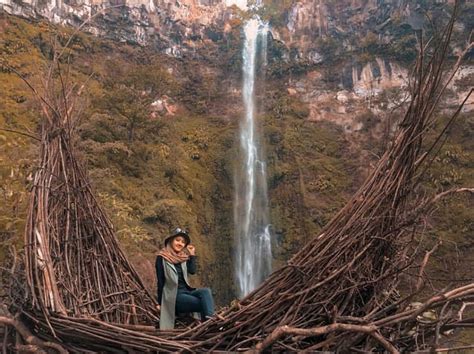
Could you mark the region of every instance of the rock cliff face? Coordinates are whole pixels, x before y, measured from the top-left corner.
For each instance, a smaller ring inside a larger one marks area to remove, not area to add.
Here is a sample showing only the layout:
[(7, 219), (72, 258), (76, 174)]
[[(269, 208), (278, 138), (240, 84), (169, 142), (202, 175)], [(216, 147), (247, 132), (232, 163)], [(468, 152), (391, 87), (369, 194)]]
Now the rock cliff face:
[[(171, 49), (176, 51), (176, 45), (179, 45), (181, 37), (197, 39), (203, 36), (206, 27), (219, 26), (233, 16), (233, 11), (227, 9), (228, 1), (214, 0), (113, 0), (109, 1), (97, 0), (27, 0), (23, 1), (9, 0), (0, 0), (0, 7), (8, 13), (30, 18), (45, 18), (55, 23), (77, 26), (81, 25), (84, 21), (89, 21), (83, 28), (94, 34), (108, 37), (121, 41), (135, 42), (142, 45), (149, 44), (158, 39), (167, 41)], [(170, 52), (171, 55), (177, 52)]]
[[(328, 120), (341, 125), (348, 131), (357, 131), (363, 126), (353, 118), (368, 109), (376, 114), (387, 109), (376, 97), (388, 92), (394, 95), (406, 85), (410, 66), (415, 56), (416, 41), (412, 31), (423, 26), (424, 11), (430, 11), (434, 19), (446, 17), (446, 10), (455, 0), (438, 0), (418, 2), (403, 0), (267, 0), (248, 1), (254, 5), (248, 6), (246, 0), (0, 0), (0, 8), (10, 14), (30, 18), (44, 18), (55, 23), (81, 27), (86, 31), (115, 41), (150, 46), (173, 57), (191, 57), (213, 61), (213, 67), (220, 67), (233, 60), (233, 73), (238, 77), (240, 70), (240, 28), (245, 19), (256, 14), (269, 21), (270, 27), (267, 76), (283, 80), (289, 93), (309, 106), (308, 120)], [(465, 66), (458, 76), (459, 85), (452, 85), (451, 103), (460, 102), (473, 79), (472, 66)], [(467, 5), (456, 30), (460, 39), (454, 46), (462, 42), (462, 33), (469, 33), (473, 26), (470, 20), (474, 14), (474, 5)], [(473, 109), (473, 97), (465, 109)], [(233, 87), (240, 98), (237, 81)]]
[[(337, 1), (327, 0), (277, 1), (273, 0), (257, 1), (260, 7), (251, 6), (247, 7), (246, 0), (0, 0), (0, 8), (8, 13), (29, 18), (45, 18), (55, 23), (77, 26), (82, 25), (85, 31), (120, 41), (157, 46), (172, 55), (178, 56), (187, 51), (194, 52), (195, 48), (206, 45), (206, 40), (216, 41), (253, 12), (268, 19), (272, 28), (272, 38), (283, 41), (287, 48), (293, 48), (293, 56), (304, 57), (315, 63), (323, 62), (329, 54), (319, 45), (318, 39), (330, 38), (337, 41), (338, 46), (343, 50), (352, 50), (360, 45), (359, 39), (367, 35), (372, 35), (380, 43), (389, 43), (400, 34), (393, 30), (393, 22), (403, 22), (417, 28), (423, 23), (423, 17), (420, 9), (406, 0), (345, 0)], [(454, 0), (433, 2), (436, 3), (450, 3)]]
[[(158, 37), (169, 38), (179, 45), (179, 34), (186, 38), (197, 40), (206, 37), (205, 28), (213, 27), (223, 32), (229, 29), (229, 21), (237, 17), (242, 10), (249, 10), (245, 0), (0, 0), (0, 8), (11, 14), (32, 18), (45, 18), (55, 23), (78, 25), (94, 16), (84, 28), (94, 33), (111, 36), (117, 39), (146, 44)], [(322, 0), (284, 1), (279, 2), (270, 0), (268, 6), (265, 1), (258, 1), (264, 6), (256, 11), (270, 18), (270, 23), (275, 22), (274, 35), (283, 40), (290, 46), (294, 44), (303, 50), (310, 48), (315, 38), (326, 36), (342, 36), (352, 33), (370, 30), (382, 33), (384, 28), (393, 21), (393, 16), (407, 15), (412, 23), (417, 20), (417, 13), (407, 0), (344, 0), (340, 1)], [(450, 0), (437, 2), (454, 2)], [(280, 21), (274, 21), (276, 16)], [(349, 42), (343, 44), (350, 46)], [(116, 28), (119, 23), (121, 28)]]
[[(88, 32), (117, 41), (149, 45), (173, 57), (194, 56), (215, 50), (213, 59), (218, 66), (228, 59), (222, 57), (222, 52), (234, 50), (234, 56), (238, 56), (239, 36), (240, 27), (245, 18), (257, 14), (270, 22), (271, 28), (269, 51), (270, 71), (287, 67), (284, 76), (289, 73), (288, 90), (310, 106), (309, 120), (330, 120), (356, 131), (361, 124), (349, 124), (353, 117), (346, 115), (356, 110), (368, 108), (375, 113), (385, 108), (373, 104), (373, 98), (387, 91), (393, 91), (406, 85), (410, 63), (414, 60), (416, 43), (412, 31), (423, 27), (424, 11), (429, 11), (434, 15), (443, 13), (455, 0), (439, 0), (420, 2), (404, 0), (282, 0), (250, 1), (251, 5), (247, 5), (247, 0), (0, 0), (0, 8), (8, 13), (30, 18), (45, 18), (55, 23), (82, 27)], [(468, 19), (474, 8), (471, 4), (457, 28), (458, 33), (469, 33), (473, 26)], [(452, 84), (453, 97), (451, 102), (459, 102), (466, 90)], [(471, 67), (465, 67), (458, 77), (464, 80), (472, 80)], [(238, 39), (229, 45), (229, 39), (232, 35)], [(298, 80), (292, 78), (292, 72), (298, 72)], [(472, 109), (472, 101), (465, 108)]]

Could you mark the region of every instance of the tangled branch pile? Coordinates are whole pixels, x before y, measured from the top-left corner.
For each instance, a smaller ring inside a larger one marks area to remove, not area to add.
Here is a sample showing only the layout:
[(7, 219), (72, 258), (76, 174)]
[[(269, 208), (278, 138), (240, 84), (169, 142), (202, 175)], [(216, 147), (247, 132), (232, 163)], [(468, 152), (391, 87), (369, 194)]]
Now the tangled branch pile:
[[(52, 313), (78, 317), (88, 316), (109, 322), (126, 323), (138, 323), (157, 319), (154, 314), (155, 302), (122, 251), (115, 237), (112, 224), (101, 208), (91, 189), (85, 170), (77, 161), (73, 147), (73, 136), (77, 122), (75, 101), (71, 98), (80, 93), (77, 87), (67, 85), (68, 80), (61, 71), (51, 71), (46, 81), (46, 92), (51, 93), (49, 97), (40, 97), (44, 116), (40, 148), (41, 164), (34, 177), (25, 234), (26, 274), (31, 306), (42, 311), (46, 319)], [(55, 87), (55, 82), (59, 82), (60, 87)]]
[[(423, 154), (423, 136), (433, 123), (435, 109), (448, 82), (442, 74), (454, 21), (454, 15), (434, 48), (422, 48), (421, 53), (429, 53), (429, 58), (419, 57), (411, 87), (412, 98), (393, 143), (357, 193), (323, 230), (282, 268), (276, 271), (254, 292), (199, 326), (177, 331), (159, 332), (151, 325), (157, 320), (154, 300), (121, 250), (114, 235), (112, 225), (93, 195), (85, 172), (76, 159), (73, 147), (73, 136), (75, 125), (73, 94), (77, 87), (67, 87), (61, 75), (57, 78), (64, 85), (58, 89), (62, 94), (57, 98), (57, 87), (49, 87), (50, 97), (41, 97), (45, 119), (42, 133), (41, 166), (35, 177), (26, 232), (26, 273), (29, 290), (28, 305), (21, 313), (23, 320), (31, 325), (37, 336), (45, 340), (60, 343), (68, 350), (175, 350), (188, 351), (265, 349), (270, 347), (274, 350), (386, 350), (391, 351), (421, 349), (437, 343), (415, 339), (409, 331), (421, 331), (428, 338), (437, 338), (441, 330), (466, 323), (465, 319), (455, 319), (447, 315), (449, 306), (455, 308), (465, 300), (474, 298), (474, 283), (434, 296), (415, 309), (405, 307), (412, 297), (399, 298), (397, 290), (402, 272), (413, 264), (416, 254), (412, 251), (420, 215), (431, 207), (427, 199), (418, 197), (416, 191), (421, 174), (440, 144), (440, 138)], [(416, 318), (428, 309), (443, 307), (438, 321), (419, 326)], [(51, 75), (48, 83), (52, 86), (54, 81)], [(459, 114), (461, 106), (449, 123)]]

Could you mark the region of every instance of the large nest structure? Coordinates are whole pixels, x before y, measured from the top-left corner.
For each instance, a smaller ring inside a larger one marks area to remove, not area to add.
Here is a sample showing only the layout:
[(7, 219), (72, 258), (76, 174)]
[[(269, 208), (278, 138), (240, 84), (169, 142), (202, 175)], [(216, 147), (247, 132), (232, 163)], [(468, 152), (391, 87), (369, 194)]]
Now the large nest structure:
[[(43, 123), (41, 141), (41, 164), (34, 177), (25, 236), (26, 272), (30, 304), (32, 308), (41, 310), (46, 317), (51, 313), (75, 317), (89, 316), (109, 322), (124, 323), (137, 323), (156, 320), (154, 313), (155, 302), (120, 248), (114, 233), (112, 224), (100, 206), (92, 191), (84, 169), (78, 164), (72, 144), (75, 120), (74, 102), (67, 97), (74, 92), (74, 87), (69, 88), (64, 86), (59, 88), (65, 97), (50, 97), (42, 100), (45, 118)], [(49, 87), (47, 92), (56, 92), (57, 87)], [(47, 80), (48, 85), (54, 85), (55, 80)]]
[[(74, 146), (74, 134), (76, 122), (74, 101), (79, 89), (69, 85), (60, 72), (52, 69), (47, 80), (49, 96), (40, 96), (44, 115), (41, 140), (41, 163), (34, 179), (25, 238), (26, 301), (16, 317), (2, 320), (23, 335), (27, 344), (59, 351), (104, 351), (119, 352), (142, 351), (198, 351), (287, 350), (388, 351), (392, 353), (438, 346), (439, 331), (470, 324), (462, 316), (463, 302), (474, 299), (474, 283), (434, 295), (416, 306), (407, 307), (414, 294), (401, 298), (397, 290), (403, 270), (412, 266), (417, 255), (414, 249), (419, 219), (439, 196), (421, 198), (417, 192), (420, 177), (442, 142), (441, 136), (427, 149), (423, 145), (423, 137), (434, 121), (434, 113), (441, 96), (453, 74), (443, 75), (446, 55), (454, 22), (454, 15), (444, 32), (427, 45), (420, 40), (420, 53), (410, 87), (411, 99), (392, 143), (360, 189), (317, 236), (280, 269), (276, 271), (255, 291), (202, 324), (172, 331), (159, 331), (154, 328), (158, 318), (155, 302), (120, 248), (110, 221), (94, 196), (85, 169), (78, 161)], [(420, 324), (419, 317), (434, 309), (439, 309), (436, 320)], [(428, 251), (419, 269), (420, 280), (429, 255)], [(448, 124), (460, 113), (460, 106)], [(453, 316), (453, 308), (459, 316)]]

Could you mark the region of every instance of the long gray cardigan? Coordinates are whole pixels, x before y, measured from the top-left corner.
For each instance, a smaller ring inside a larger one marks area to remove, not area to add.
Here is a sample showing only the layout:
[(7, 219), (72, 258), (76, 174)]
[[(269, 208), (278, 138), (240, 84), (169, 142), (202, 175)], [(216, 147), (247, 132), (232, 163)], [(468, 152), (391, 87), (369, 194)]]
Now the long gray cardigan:
[[(173, 329), (175, 324), (175, 318), (176, 316), (175, 311), (176, 301), (178, 286), (178, 274), (175, 266), (171, 263), (162, 258), (164, 272), (166, 281), (164, 283), (161, 300), (160, 313), (160, 330)], [(188, 285), (189, 284), (188, 277), (188, 273), (186, 261), (181, 264), (184, 279)]]

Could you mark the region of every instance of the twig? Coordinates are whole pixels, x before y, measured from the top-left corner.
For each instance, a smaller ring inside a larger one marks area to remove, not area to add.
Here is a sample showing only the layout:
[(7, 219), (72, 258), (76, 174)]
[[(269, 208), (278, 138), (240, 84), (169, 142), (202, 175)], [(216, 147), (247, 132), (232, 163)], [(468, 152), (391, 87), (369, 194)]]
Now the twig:
[(39, 137), (23, 132), (11, 129), (5, 128), (0, 128), (0, 130), (4, 131), (11, 132), (28, 137), (38, 141), (42, 141), (41, 140)]
[(37, 346), (41, 348), (51, 348), (56, 350), (62, 354), (66, 354), (69, 352), (60, 345), (56, 343), (48, 342), (40, 340), (38, 337), (34, 336), (28, 328), (17, 318), (10, 317), (4, 316), (0, 316), (0, 323), (6, 326), (14, 327), (17, 332), (21, 335), (25, 342), (31, 345)]
[(268, 336), (261, 342), (256, 345), (256, 351), (258, 354), (283, 336), (288, 335), (295, 335), (304, 337), (317, 336), (339, 331), (359, 332), (368, 334), (372, 336), (383, 345), (384, 348), (391, 353), (395, 354), (400, 352), (398, 350), (377, 332), (379, 328), (372, 325), (359, 325), (349, 324), (336, 323), (329, 325), (320, 327), (304, 329), (285, 326), (278, 327)]

